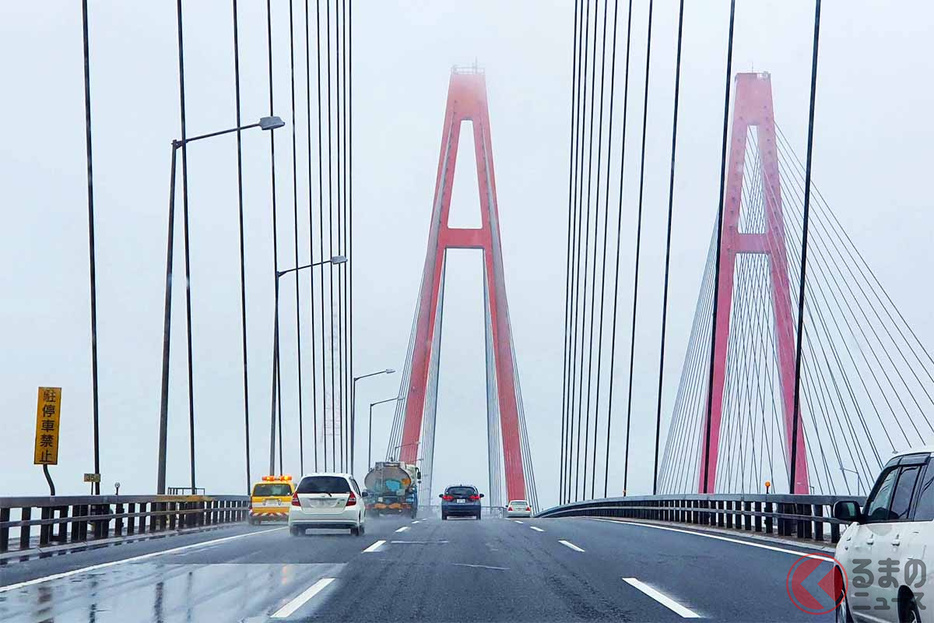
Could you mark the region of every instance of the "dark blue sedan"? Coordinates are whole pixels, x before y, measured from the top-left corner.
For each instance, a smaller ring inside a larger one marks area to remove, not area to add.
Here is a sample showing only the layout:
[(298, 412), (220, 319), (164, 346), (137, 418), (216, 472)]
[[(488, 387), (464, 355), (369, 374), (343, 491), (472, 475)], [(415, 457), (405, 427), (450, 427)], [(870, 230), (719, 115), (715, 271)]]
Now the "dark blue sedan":
[(479, 521), (481, 518), (481, 498), (484, 498), (483, 494), (479, 493), (476, 487), (468, 485), (448, 486), (444, 493), (439, 496), (442, 500), (441, 507), (441, 515), (443, 521), (449, 517), (464, 516), (474, 517)]

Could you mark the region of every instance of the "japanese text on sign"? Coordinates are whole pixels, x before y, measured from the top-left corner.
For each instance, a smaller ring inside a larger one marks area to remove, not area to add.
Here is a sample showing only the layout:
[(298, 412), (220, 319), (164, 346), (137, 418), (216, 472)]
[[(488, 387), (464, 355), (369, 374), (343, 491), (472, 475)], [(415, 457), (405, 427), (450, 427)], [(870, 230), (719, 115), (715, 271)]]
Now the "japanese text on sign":
[(34, 465), (57, 465), (58, 461), (61, 397), (62, 388), (44, 387), (38, 387), (37, 416), (34, 456)]

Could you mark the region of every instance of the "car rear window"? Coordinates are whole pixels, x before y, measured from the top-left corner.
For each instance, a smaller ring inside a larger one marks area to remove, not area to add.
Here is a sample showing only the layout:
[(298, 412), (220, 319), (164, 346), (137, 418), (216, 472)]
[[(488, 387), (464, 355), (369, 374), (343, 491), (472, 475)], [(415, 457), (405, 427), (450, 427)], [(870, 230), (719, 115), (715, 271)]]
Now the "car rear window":
[(528, 502), (525, 500), (515, 500), (508, 503), (511, 505), (516, 506), (528, 506)]
[(476, 495), (476, 489), (472, 487), (466, 486), (462, 486), (458, 487), (449, 487), (446, 492), (448, 495), (461, 496), (465, 496)]
[(284, 484), (258, 484), (254, 486), (253, 492), (253, 496), (260, 497), (277, 497), (292, 496), (292, 491), (290, 485)]
[(335, 494), (341, 494), (350, 493), (351, 489), (349, 484), (345, 478), (337, 476), (314, 476), (304, 478), (298, 486), (297, 493), (304, 494), (328, 493)]

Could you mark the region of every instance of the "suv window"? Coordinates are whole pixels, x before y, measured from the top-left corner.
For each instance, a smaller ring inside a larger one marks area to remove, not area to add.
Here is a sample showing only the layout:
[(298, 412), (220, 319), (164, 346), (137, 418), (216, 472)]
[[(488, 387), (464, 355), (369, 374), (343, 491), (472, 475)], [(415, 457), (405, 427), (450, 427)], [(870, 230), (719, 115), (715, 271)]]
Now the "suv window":
[(865, 513), (867, 522), (883, 522), (889, 520), (889, 507), (896, 480), (898, 473), (898, 467), (893, 467), (883, 473), (880, 478), (867, 501)]
[(337, 494), (343, 494), (350, 493), (351, 489), (348, 482), (345, 478), (338, 476), (311, 476), (303, 479), (298, 486), (297, 493), (302, 494), (320, 494), (324, 493)]
[(934, 520), (934, 467), (929, 465), (921, 482), (918, 487), (918, 492), (915, 511), (913, 519), (916, 521), (927, 521)]
[(909, 515), (910, 505), (911, 500), (920, 469), (921, 465), (909, 465), (901, 468), (899, 477), (892, 498), (891, 508), (889, 514), (890, 520), (894, 521), (907, 520)]
[(475, 487), (465, 486), (455, 486), (453, 487), (448, 487), (446, 491), (447, 495), (466, 497), (477, 494), (477, 490)]

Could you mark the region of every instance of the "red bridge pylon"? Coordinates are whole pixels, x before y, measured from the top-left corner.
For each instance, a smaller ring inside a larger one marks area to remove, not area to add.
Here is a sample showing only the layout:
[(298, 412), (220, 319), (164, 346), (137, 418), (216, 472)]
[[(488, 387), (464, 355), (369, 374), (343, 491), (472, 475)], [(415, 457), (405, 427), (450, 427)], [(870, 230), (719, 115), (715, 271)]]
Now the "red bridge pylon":
[[(476, 70), (455, 70), (450, 79), (427, 251), (409, 351), (400, 391), (403, 400), (397, 409), (388, 455), (410, 463), (422, 460), (423, 488), (430, 491), (430, 476), (433, 457), (446, 251), (450, 249), (475, 249), (483, 251), (487, 376), (487, 410), (490, 468), (490, 504), (502, 504), (503, 470), (507, 499), (534, 499), (535, 494), (506, 296), (485, 76)], [(459, 138), (463, 121), (472, 121), (482, 225), (478, 228), (455, 228), (448, 225)], [(502, 448), (502, 464), (498, 455)]]
[[(721, 239), (718, 296), (718, 309), (714, 355), (712, 404), (710, 414), (710, 455), (706, 451), (706, 414), (700, 431), (701, 457), (698, 489), (700, 493), (714, 493), (715, 487), (731, 326), (731, 306), (733, 302), (735, 269), (738, 256), (742, 254), (761, 254), (769, 257), (774, 328), (785, 430), (784, 437), (787, 458), (791, 456), (795, 360), (795, 326), (792, 314), (780, 178), (770, 77), (768, 73), (740, 73), (735, 77), (735, 94)], [(765, 223), (764, 230), (757, 232), (740, 232), (740, 221), (747, 137), (750, 127), (755, 127), (758, 134), (758, 163), (764, 189)], [(802, 430), (797, 440), (798, 467), (793, 493), (809, 493), (808, 469), (804, 435)]]

